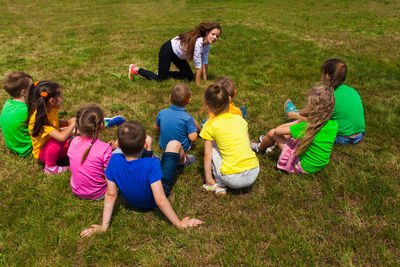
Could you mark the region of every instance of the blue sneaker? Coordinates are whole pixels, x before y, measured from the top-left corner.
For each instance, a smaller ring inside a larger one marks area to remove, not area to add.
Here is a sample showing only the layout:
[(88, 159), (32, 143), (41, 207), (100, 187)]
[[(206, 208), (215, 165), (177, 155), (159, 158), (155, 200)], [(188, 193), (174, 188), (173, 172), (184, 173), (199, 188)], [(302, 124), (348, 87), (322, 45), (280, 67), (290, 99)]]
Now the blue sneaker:
[(245, 106), (240, 106), (239, 109), (240, 109), (242, 113), (242, 117), (245, 119), (247, 115), (247, 110)]
[(124, 117), (120, 116), (114, 116), (116, 117), (108, 118), (104, 118), (105, 127), (108, 128), (112, 127), (113, 126), (117, 126), (121, 124), (126, 121)]
[(284, 111), (287, 115), (289, 113), (287, 112), (292, 112), (299, 113), (297, 109), (294, 105), (291, 99), (287, 99), (284, 104)]

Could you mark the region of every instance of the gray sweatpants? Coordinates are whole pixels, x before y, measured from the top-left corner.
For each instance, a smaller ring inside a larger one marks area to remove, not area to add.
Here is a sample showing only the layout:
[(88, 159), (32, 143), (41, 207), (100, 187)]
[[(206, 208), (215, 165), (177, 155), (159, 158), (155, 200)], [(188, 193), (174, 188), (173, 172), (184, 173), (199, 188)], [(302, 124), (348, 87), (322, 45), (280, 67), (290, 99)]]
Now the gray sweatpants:
[(234, 189), (238, 189), (248, 187), (252, 185), (255, 181), (259, 173), (259, 167), (258, 167), (238, 173), (226, 175), (223, 175), (220, 170), (222, 163), (222, 157), (220, 152), (215, 142), (213, 142), (212, 153), (212, 169), (214, 177), (216, 181), (217, 185), (223, 188), (229, 187)]

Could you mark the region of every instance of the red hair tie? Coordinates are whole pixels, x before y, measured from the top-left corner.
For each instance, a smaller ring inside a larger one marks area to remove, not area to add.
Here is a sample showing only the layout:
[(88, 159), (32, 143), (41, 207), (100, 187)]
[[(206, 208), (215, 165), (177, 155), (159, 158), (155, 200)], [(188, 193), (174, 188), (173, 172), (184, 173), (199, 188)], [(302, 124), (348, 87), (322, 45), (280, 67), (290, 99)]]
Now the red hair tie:
[(41, 96), (45, 98), (49, 95), (48, 94), (47, 92), (41, 92), (40, 95)]
[(37, 80), (35, 83), (34, 81), (34, 86), (36, 87), (39, 82)]

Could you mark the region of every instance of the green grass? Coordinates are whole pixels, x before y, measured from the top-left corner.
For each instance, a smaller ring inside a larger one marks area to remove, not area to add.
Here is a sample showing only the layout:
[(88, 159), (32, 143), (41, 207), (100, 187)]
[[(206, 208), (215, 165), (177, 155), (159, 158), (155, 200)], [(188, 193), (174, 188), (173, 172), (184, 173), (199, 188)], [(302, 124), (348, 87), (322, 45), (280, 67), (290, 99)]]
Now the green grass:
[[(335, 146), (328, 166), (317, 174), (295, 176), (285, 174), (274, 169), (279, 153), (259, 157), (262, 172), (250, 192), (217, 197), (203, 191), (202, 141), (192, 150), (199, 160), (180, 175), (169, 199), (179, 217), (194, 216), (207, 222), (199, 228), (181, 231), (173, 227), (159, 211), (139, 212), (117, 204), (109, 231), (82, 240), (78, 233), (88, 225), (101, 222), (103, 203), (77, 199), (71, 192), (68, 173), (50, 177), (45, 176), (33, 157), (19, 158), (8, 151), (1, 137), (0, 146), (0, 265), (285, 265), (400, 265), (400, 182), (398, 177), (400, 162), (399, 130), (400, 126), (400, 58), (400, 5), (398, 1), (275, 1), (103, 1), (0, 1), (0, 78), (13, 71), (25, 71), (38, 80), (49, 79), (59, 82), (63, 88), (64, 100), (62, 118), (74, 117), (79, 107), (87, 103), (98, 103), (108, 116), (119, 114), (142, 123), (154, 138), (153, 126), (157, 112), (168, 106), (169, 89), (178, 81), (171, 80), (161, 83), (139, 79), (131, 82), (126, 78), (129, 62), (156, 71), (158, 49), (165, 41), (205, 20), (216, 20), (223, 26), (222, 37), (212, 48), (209, 61), (211, 81), (222, 74), (231, 77), (237, 85), (238, 94), (234, 103), (247, 106), (250, 137), (255, 140), (261, 134), (285, 121), (282, 110), (283, 101), (290, 96), (300, 108), (305, 102), (305, 91), (319, 79), (321, 62), (330, 57), (342, 58), (349, 67), (347, 83), (358, 91), (364, 103), (366, 123), (366, 137), (362, 143), (353, 147)], [(204, 88), (191, 83), (192, 103), (186, 108), (198, 121), (204, 116), (201, 111)], [(116, 138), (115, 128), (102, 133), (101, 139), (107, 141)], [(4, 103), (8, 95), (0, 89), (0, 102)]]

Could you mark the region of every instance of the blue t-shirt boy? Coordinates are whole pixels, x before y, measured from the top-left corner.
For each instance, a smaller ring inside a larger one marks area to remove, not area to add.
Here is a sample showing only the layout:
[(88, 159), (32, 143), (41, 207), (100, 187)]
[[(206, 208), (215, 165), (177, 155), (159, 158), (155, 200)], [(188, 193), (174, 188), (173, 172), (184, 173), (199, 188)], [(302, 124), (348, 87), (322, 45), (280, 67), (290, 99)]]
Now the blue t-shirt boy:
[(163, 173), (161, 169), (160, 162), (157, 158), (149, 157), (139, 158), (128, 162), (123, 154), (113, 154), (108, 164), (105, 174), (108, 180), (114, 182), (118, 187), (125, 200), (132, 206), (144, 209), (154, 208), (156, 205), (150, 185), (155, 182), (160, 181), (163, 177)]
[(193, 118), (189, 113), (187, 113), (185, 108), (173, 105), (168, 108), (160, 111), (158, 115), (156, 120), (156, 124), (160, 129), (160, 136), (159, 145), (161, 149), (165, 150), (168, 142), (172, 140), (176, 140), (180, 142), (184, 151), (187, 152), (190, 148), (190, 141), (188, 135), (194, 132), (198, 132)]

